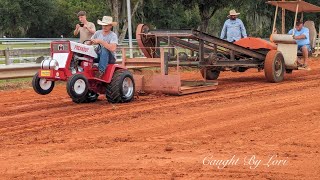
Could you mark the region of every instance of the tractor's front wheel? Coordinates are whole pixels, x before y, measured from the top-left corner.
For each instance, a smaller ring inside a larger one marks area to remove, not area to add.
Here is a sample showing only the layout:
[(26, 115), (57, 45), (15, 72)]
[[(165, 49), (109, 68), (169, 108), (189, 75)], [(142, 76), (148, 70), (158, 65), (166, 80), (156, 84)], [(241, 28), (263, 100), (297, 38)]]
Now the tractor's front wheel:
[(67, 92), (68, 94), (75, 103), (82, 103), (86, 101), (87, 99), (87, 95), (89, 91), (88, 87), (90, 86), (86, 77), (80, 74), (75, 74), (68, 79), (66, 89), (67, 87)]
[(277, 83), (283, 81), (284, 78), (285, 68), (284, 58), (281, 52), (276, 50), (273, 50), (269, 51), (266, 57), (264, 64), (264, 69), (266, 80), (273, 83)]
[(108, 102), (113, 103), (124, 103), (132, 101), (134, 97), (135, 87), (135, 85), (132, 74), (127, 70), (116, 70), (114, 74), (110, 83), (108, 85), (107, 83), (106, 96)]
[(33, 88), (35, 92), (42, 95), (46, 95), (50, 93), (53, 90), (55, 83), (54, 81), (49, 81), (43, 78), (40, 78), (38, 73), (36, 73), (33, 78), (32, 83)]

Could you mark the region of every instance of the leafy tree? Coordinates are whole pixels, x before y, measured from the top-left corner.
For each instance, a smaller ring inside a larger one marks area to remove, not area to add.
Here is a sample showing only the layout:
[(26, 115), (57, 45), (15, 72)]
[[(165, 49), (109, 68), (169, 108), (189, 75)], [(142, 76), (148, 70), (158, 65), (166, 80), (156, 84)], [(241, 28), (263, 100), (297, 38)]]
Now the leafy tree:
[(185, 9), (181, 4), (177, 3), (173, 3), (172, 1), (168, 0), (145, 0), (145, 3), (143, 9), (145, 18), (145, 22), (143, 23), (147, 23), (152, 25), (156, 28), (165, 29), (180, 29), (193, 27), (197, 27), (197, 26), (200, 21), (200, 19), (197, 13), (198, 12), (194, 12), (190, 9)]
[[(197, 28), (218, 36), (230, 9), (235, 9), (241, 13), (239, 17), (244, 23), (250, 36), (263, 37), (268, 37), (271, 32), (275, 7), (265, 4), (266, 0), (199, 0), (131, 0), (133, 30), (140, 23), (146, 23), (158, 29), (174, 29)], [(31, 0), (0, 0), (0, 36), (6, 35), (8, 37), (60, 37), (61, 34), (65, 37), (73, 37), (73, 31), (78, 21), (76, 13), (81, 10), (86, 10), (88, 20), (96, 24), (97, 29), (101, 28), (96, 23), (97, 19), (101, 19), (105, 15), (109, 15), (113, 16), (115, 21), (119, 22), (119, 26), (113, 29), (118, 32), (120, 41), (126, 37), (128, 27), (126, 7), (126, 0), (108, 0), (104, 1), (98, 0)], [(320, 23), (320, 13), (304, 13), (304, 20), (314, 20), (317, 27)], [(287, 32), (293, 25), (294, 13), (286, 11), (286, 26)], [(305, 0), (308, 2), (320, 6), (320, 0)], [(281, 13), (279, 13), (277, 28), (281, 30)]]
[[(114, 17), (114, 21), (118, 22), (118, 26), (114, 27), (114, 31), (119, 37), (119, 42), (121, 43), (124, 39), (127, 33), (128, 28), (127, 13), (127, 0), (110, 0), (111, 3), (109, 8), (111, 8), (112, 14)], [(130, 5), (131, 7), (131, 13), (133, 22), (138, 11), (143, 4), (144, 0), (132, 0)]]
[(195, 9), (193, 8), (197, 6), (200, 17), (200, 21), (199, 30), (207, 32), (208, 30), (208, 26), (210, 20), (217, 11), (229, 5), (234, 4), (238, 1), (236, 0), (228, 0), (230, 1), (222, 0), (180, 0), (176, 2), (178, 2), (187, 8), (191, 9)]
[(10, 37), (14, 36), (15, 37), (22, 37), (26, 35), (29, 31), (33, 31), (39, 27), (48, 25), (52, 19), (53, 15), (53, 11), (55, 8), (53, 1), (41, 0), (28, 0), (30, 1), (18, 0), (13, 1), (7, 0), (0, 0), (0, 7), (2, 7), (0, 13), (0, 23), (1, 21), (0, 31), (2, 31), (2, 34), (6, 35)]
[(66, 37), (73, 37), (73, 29), (74, 31), (76, 24), (80, 22), (79, 21), (76, 15), (79, 11), (83, 10), (87, 12), (87, 17), (88, 21), (93, 22), (96, 26), (97, 29), (101, 28), (97, 25), (97, 19), (101, 19), (104, 15), (109, 15), (110, 13), (109, 5), (106, 1), (94, 0), (81, 0), (83, 1), (75, 0), (68, 1), (62, 0), (55, 0), (56, 2), (57, 10), (56, 8), (54, 19), (52, 24), (48, 27), (50, 30), (52, 35), (56, 36), (54, 37), (60, 37), (58, 36), (63, 35)]

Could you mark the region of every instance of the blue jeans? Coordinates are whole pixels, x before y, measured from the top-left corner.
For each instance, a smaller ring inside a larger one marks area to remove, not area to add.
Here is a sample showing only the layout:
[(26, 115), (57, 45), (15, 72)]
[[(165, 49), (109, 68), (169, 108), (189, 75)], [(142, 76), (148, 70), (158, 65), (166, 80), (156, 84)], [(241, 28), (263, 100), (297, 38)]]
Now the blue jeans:
[(98, 57), (95, 62), (97, 62), (98, 60), (99, 64), (98, 67), (99, 71), (104, 73), (106, 71), (108, 64), (114, 64), (116, 60), (113, 54), (107, 49), (103, 47), (101, 47), (101, 48), (97, 54), (98, 54)]
[(307, 45), (298, 45), (298, 51), (302, 51), (302, 47), (305, 46), (306, 46), (309, 52), (311, 51), (311, 47), (308, 43)]

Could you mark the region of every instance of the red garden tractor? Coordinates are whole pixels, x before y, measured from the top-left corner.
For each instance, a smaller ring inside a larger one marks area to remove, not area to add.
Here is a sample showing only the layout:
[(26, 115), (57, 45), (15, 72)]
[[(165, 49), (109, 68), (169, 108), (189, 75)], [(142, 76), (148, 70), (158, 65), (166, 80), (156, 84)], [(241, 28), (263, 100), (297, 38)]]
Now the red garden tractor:
[(99, 45), (95, 50), (94, 46), (68, 41), (55, 41), (51, 43), (51, 58), (42, 61), (40, 70), (34, 75), (32, 83), (34, 89), (38, 94), (45, 95), (50, 93), (53, 89), (56, 81), (67, 81), (67, 91), (73, 102), (77, 103), (94, 102), (98, 99), (99, 94), (105, 94), (108, 101), (112, 103), (123, 103), (132, 101), (134, 96), (135, 89), (135, 85), (133, 77), (126, 67), (116, 64), (109, 64), (104, 75), (103, 75), (101, 79), (95, 77), (95, 73), (99, 70), (95, 65), (95, 60), (98, 56), (96, 52)]

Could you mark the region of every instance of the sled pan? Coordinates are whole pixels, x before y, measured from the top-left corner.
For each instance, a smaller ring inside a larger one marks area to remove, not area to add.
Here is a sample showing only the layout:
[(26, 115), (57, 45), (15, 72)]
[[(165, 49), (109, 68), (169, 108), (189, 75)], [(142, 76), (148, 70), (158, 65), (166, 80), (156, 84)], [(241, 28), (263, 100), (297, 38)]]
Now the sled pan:
[(212, 82), (198, 81), (190, 81), (184, 80), (183, 82), (180, 78), (180, 75), (164, 75), (158, 74), (156, 75), (149, 76), (141, 75), (134, 75), (135, 87), (137, 92), (156, 93), (160, 93), (172, 95), (183, 95), (209, 91), (213, 90), (217, 88), (218, 83), (213, 81)]
[[(134, 71), (133, 75), (135, 83), (136, 92), (155, 93), (160, 93), (172, 95), (183, 95), (201, 92), (208, 91), (216, 89), (218, 84), (216, 81), (194, 80), (182, 80), (179, 70), (180, 69), (178, 56), (175, 65), (169, 64), (176, 70), (169, 71), (168, 58), (168, 54), (164, 51), (171, 48), (160, 47), (159, 50), (160, 51), (159, 58), (148, 58), (144, 57), (128, 58), (126, 56), (126, 48), (122, 48), (122, 65)], [(147, 72), (142, 70), (147, 69)]]

